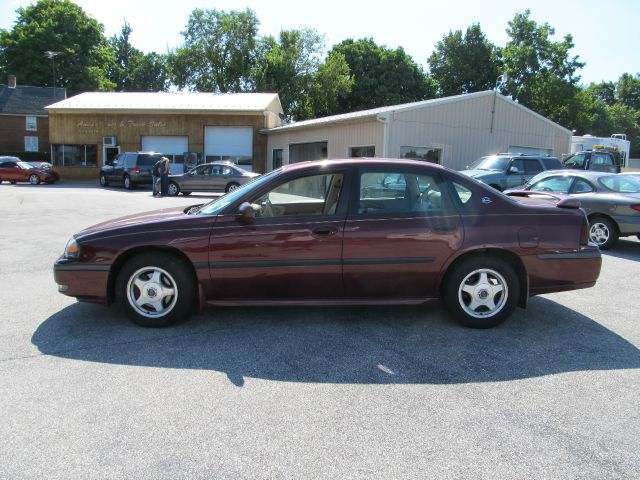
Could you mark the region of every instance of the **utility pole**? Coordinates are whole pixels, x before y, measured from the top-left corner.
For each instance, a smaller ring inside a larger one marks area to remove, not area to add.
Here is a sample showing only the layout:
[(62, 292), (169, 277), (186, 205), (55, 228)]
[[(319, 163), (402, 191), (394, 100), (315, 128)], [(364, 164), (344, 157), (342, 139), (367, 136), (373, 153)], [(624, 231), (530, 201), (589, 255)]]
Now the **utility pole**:
[(52, 64), (53, 86), (53, 95), (55, 99), (56, 78), (55, 77), (55, 57), (60, 54), (61, 54), (61, 52), (55, 51), (45, 51), (45, 56), (52, 60)]

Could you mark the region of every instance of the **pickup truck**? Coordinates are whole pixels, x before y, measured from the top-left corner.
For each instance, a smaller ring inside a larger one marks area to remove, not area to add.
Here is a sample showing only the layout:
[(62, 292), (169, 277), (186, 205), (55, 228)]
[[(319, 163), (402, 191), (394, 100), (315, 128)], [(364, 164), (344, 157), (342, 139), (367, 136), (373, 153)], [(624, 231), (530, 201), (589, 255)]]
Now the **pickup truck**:
[(620, 173), (621, 167), (612, 153), (606, 151), (590, 150), (575, 153), (563, 160), (563, 166), (568, 169), (589, 170), (616, 173)]

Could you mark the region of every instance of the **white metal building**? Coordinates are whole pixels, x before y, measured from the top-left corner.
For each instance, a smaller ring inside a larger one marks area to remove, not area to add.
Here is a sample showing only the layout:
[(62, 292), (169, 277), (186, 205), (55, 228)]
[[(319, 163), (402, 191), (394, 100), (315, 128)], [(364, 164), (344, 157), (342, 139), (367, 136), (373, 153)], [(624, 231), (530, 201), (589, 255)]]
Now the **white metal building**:
[(418, 102), (332, 116), (289, 124), (265, 130), (268, 135), (267, 150), (267, 166), (269, 170), (284, 164), (309, 160), (362, 157), (413, 158), (440, 163), (454, 169), (462, 169), (478, 157), (501, 152), (550, 154), (558, 157), (570, 151), (572, 132), (510, 99), (492, 91), (484, 91), (475, 93)]

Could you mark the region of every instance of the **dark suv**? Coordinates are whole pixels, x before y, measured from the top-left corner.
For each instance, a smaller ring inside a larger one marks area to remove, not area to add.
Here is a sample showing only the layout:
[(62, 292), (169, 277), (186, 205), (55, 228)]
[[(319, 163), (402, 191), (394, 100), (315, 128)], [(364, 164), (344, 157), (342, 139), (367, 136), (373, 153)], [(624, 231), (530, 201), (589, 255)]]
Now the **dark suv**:
[(99, 179), (101, 186), (105, 187), (112, 183), (122, 183), (126, 189), (131, 189), (138, 185), (151, 185), (152, 181), (152, 176), (151, 171), (156, 162), (162, 157), (162, 153), (152, 152), (126, 152), (118, 155), (110, 162), (102, 166), (100, 170)]
[(545, 155), (501, 154), (482, 157), (475, 161), (464, 170), (461, 173), (476, 179), (500, 191), (516, 187), (524, 184), (535, 175), (546, 170), (559, 169), (563, 168), (562, 164), (558, 158)]
[(564, 168), (570, 169), (589, 170), (616, 173), (620, 173), (621, 168), (620, 166), (621, 162), (618, 153), (618, 158), (615, 157), (613, 153), (607, 151), (591, 150), (574, 153), (563, 161)]

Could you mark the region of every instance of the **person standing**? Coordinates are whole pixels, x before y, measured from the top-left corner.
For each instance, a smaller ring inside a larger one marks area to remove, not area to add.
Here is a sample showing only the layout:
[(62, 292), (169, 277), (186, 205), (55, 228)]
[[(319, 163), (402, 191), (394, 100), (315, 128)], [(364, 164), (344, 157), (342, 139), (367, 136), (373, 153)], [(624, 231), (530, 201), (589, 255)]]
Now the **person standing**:
[(161, 184), (160, 186), (161, 178), (161, 169), (163, 166), (163, 159), (161, 158), (156, 162), (152, 168), (152, 196), (156, 196), (160, 195), (161, 189)]
[(161, 196), (167, 196), (168, 194), (169, 175), (170, 169), (170, 165), (168, 157), (162, 157), (163, 166), (160, 171), (161, 173)]

